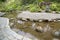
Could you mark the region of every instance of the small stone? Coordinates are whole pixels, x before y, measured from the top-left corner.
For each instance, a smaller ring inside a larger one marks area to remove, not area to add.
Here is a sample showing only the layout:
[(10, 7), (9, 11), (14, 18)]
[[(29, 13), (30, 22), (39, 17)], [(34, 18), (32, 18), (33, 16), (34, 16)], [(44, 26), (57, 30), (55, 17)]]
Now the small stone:
[(60, 20), (58, 20), (59, 21), (60, 23)]
[(0, 12), (0, 16), (3, 16), (5, 13)]
[(36, 27), (36, 31), (41, 32), (43, 32), (43, 28), (41, 26), (37, 26), (39, 27)]
[(34, 31), (35, 30), (36, 24), (37, 23), (33, 23), (31, 27)]
[(39, 22), (42, 22), (42, 20), (39, 20)]
[(26, 23), (22, 21), (20, 21), (22, 20), (17, 20), (17, 23), (22, 24)]
[(60, 40), (58, 38), (54, 38), (51, 40)]
[(54, 10), (52, 13), (56, 13)]
[(56, 20), (52, 20), (55, 22), (56, 22)]
[(59, 30), (57, 31), (53, 31), (53, 35), (56, 37), (60, 37), (60, 31)]
[(10, 20), (13, 20), (15, 18), (10, 18)]
[(43, 28), (44, 32), (45, 32), (53, 30), (52, 29), (49, 25), (48, 23), (45, 28), (44, 26), (44, 30)]
[(27, 21), (27, 19), (26, 18), (22, 18), (22, 20)]
[(10, 26), (13, 26), (14, 24), (15, 23), (10, 23)]
[(33, 21), (33, 19), (30, 19), (30, 21)]
[(54, 34), (56, 35), (54, 36), (59, 36), (60, 34), (59, 30), (58, 32), (57, 30)]

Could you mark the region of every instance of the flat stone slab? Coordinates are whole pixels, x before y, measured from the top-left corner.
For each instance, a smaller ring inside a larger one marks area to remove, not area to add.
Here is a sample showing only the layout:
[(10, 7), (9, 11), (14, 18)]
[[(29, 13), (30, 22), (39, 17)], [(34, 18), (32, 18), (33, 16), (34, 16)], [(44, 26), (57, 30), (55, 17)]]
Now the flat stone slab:
[(51, 20), (56, 19), (60, 19), (60, 14), (56, 14), (48, 13), (35, 13), (27, 12), (23, 12), (17, 15), (19, 16), (17, 18), (27, 19), (34, 20)]
[(0, 40), (32, 40), (32, 39), (18, 34), (10, 29), (9, 23), (9, 19), (8, 18), (4, 18), (0, 17)]

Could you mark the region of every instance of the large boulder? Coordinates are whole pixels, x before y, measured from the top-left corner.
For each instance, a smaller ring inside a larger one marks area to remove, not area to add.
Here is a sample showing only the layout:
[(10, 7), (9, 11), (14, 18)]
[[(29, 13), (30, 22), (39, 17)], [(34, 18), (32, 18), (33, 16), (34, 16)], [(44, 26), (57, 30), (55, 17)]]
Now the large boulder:
[(30, 38), (26, 37), (22, 35), (20, 35), (10, 29), (9, 23), (9, 19), (7, 18), (1, 18), (0, 16), (0, 40), (33, 40)]
[(18, 14), (17, 17), (18, 19), (23, 18), (24, 18), (24, 20), (28, 18), (29, 20), (33, 19), (31, 20), (37, 21), (41, 20), (46, 21), (53, 21), (51, 20), (58, 18), (56, 19), (60, 19), (60, 14), (56, 14), (48, 13), (34, 13), (23, 11), (23, 12)]

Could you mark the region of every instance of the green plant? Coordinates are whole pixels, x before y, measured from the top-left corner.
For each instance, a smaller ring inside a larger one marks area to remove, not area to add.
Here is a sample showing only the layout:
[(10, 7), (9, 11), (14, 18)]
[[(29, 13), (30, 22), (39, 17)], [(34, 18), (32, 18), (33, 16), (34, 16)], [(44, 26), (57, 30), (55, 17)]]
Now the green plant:
[(57, 11), (60, 11), (60, 3), (58, 4), (57, 2)]
[(50, 9), (53, 11), (56, 11), (57, 9), (57, 5), (54, 3), (50, 5)]
[(39, 6), (33, 4), (29, 4), (31, 5), (28, 5), (28, 10), (32, 12), (41, 12), (41, 10)]

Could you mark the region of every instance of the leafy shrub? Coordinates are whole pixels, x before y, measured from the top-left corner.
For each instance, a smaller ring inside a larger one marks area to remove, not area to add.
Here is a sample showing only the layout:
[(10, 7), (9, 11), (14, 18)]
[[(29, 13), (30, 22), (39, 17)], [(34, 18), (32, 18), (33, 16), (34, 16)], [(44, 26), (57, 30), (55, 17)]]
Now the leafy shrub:
[(15, 10), (16, 6), (16, 4), (10, 4), (12, 5), (8, 5), (5, 7), (6, 11)]
[(58, 4), (57, 2), (57, 11), (60, 11), (60, 3)]
[(50, 9), (53, 11), (56, 11), (57, 9), (57, 5), (54, 3), (50, 5)]
[(5, 11), (17, 10), (20, 10), (21, 6), (20, 0), (10, 0), (6, 3), (5, 7)]
[(33, 4), (29, 4), (31, 5), (28, 5), (28, 10), (32, 12), (41, 12), (41, 10), (39, 6)]

